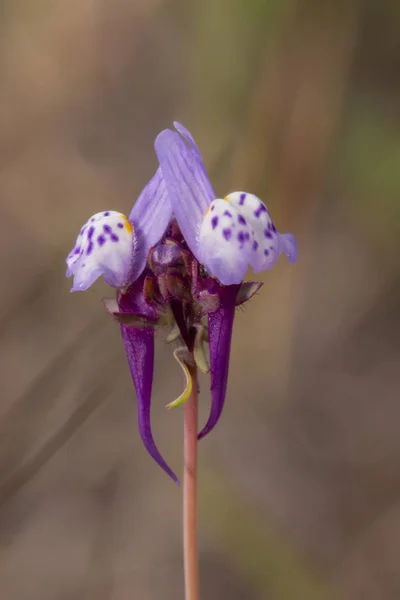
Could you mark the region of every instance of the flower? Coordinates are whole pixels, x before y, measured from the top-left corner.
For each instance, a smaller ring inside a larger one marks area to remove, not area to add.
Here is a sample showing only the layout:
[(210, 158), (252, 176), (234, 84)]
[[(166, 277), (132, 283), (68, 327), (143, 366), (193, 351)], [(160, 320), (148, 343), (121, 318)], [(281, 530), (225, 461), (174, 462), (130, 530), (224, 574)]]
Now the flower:
[(229, 194), (222, 199), (216, 197), (206, 172), (200, 152), (190, 132), (181, 125), (175, 122), (176, 131), (166, 129), (157, 136), (155, 147), (177, 222), (191, 250), (201, 264), (224, 285), (240, 284), (250, 265), (255, 273), (272, 268), (283, 251), (291, 264), (297, 260), (297, 246), (293, 234), (278, 234), (265, 204), (254, 195), (244, 192), (236, 192)]
[(101, 276), (116, 290), (116, 298), (104, 301), (107, 310), (119, 323), (130, 370), (137, 396), (139, 432), (147, 451), (168, 475), (178, 484), (178, 479), (161, 455), (153, 439), (150, 415), (154, 362), (154, 341), (156, 328), (165, 327), (169, 329), (167, 342), (178, 342), (174, 355), (185, 375), (185, 387), (183, 393), (166, 407), (174, 408), (189, 398), (192, 389), (191, 368), (196, 366), (205, 373), (210, 373), (212, 402), (209, 418), (197, 438), (202, 438), (214, 428), (222, 413), (226, 395), (233, 324), (236, 307), (250, 299), (261, 288), (261, 283), (242, 282), (249, 265), (257, 272), (271, 268), (283, 251), (291, 262), (295, 262), (297, 255), (296, 241), (291, 234), (278, 234), (265, 205), (255, 195), (237, 191), (221, 199), (216, 199), (204, 167), (200, 153), (191, 135), (182, 125), (176, 124), (177, 132), (165, 130), (156, 138), (155, 147), (160, 165), (156, 173), (141, 193), (128, 218), (121, 213), (107, 210), (93, 215), (81, 229), (76, 242), (67, 259), (67, 276), (75, 278), (71, 292), (86, 290)]
[(139, 196), (128, 218), (120, 212), (107, 210), (93, 215), (81, 229), (74, 246), (67, 258), (67, 277), (74, 276), (74, 283), (71, 291), (85, 291), (102, 275), (109, 285), (118, 289), (123, 289), (138, 278), (145, 268), (148, 252), (163, 236), (171, 218), (171, 207), (160, 169), (159, 169)]
[(171, 219), (171, 206), (167, 195), (164, 181), (159, 168), (154, 176), (143, 190), (136, 202), (128, 218), (120, 212), (108, 210), (93, 215), (81, 229), (75, 244), (67, 258), (67, 277), (73, 276), (74, 282), (71, 291), (82, 291), (87, 289), (102, 275), (108, 284), (117, 289), (117, 299), (105, 300), (106, 309), (120, 321), (122, 338), (137, 396), (139, 431), (144, 444), (149, 453), (164, 470), (178, 483), (177, 478), (162, 457), (156, 446), (151, 432), (150, 413), (154, 360), (154, 328), (161, 318), (162, 307), (156, 303), (151, 303), (147, 297), (149, 286), (149, 277), (144, 273), (150, 248), (156, 245), (163, 236)]
[(211, 389), (212, 401), (209, 419), (197, 437), (202, 438), (214, 428), (220, 417), (225, 401), (234, 313), (240, 294), (252, 296), (261, 284), (241, 285), (249, 266), (257, 273), (271, 268), (283, 252), (293, 264), (297, 258), (297, 246), (293, 234), (278, 234), (264, 203), (254, 195), (244, 192), (230, 193), (222, 199), (217, 199), (206, 172), (200, 152), (190, 132), (180, 124), (175, 122), (176, 131), (166, 129), (157, 136), (155, 146), (166, 187), (178, 225), (190, 250), (198, 262), (205, 267), (207, 274), (205, 281), (217, 299), (216, 308), (208, 313), (208, 333), (211, 371)]
[[(209, 372), (210, 368), (204, 344), (208, 339), (210, 350), (210, 360), (217, 378), (212, 375), (214, 401), (208, 422), (199, 437), (203, 436), (214, 427), (221, 413), (225, 396), (228, 371), (225, 364), (230, 358), (223, 350), (226, 338), (231, 336), (235, 306), (245, 303), (258, 290), (261, 284), (250, 283), (241, 285), (222, 286), (219, 282), (203, 273), (201, 266), (190, 251), (173, 219), (164, 236), (149, 254), (147, 267), (140, 277), (123, 293), (119, 292), (116, 300), (105, 300), (106, 308), (119, 322), (131, 373), (138, 397), (138, 418), (140, 435), (149, 453), (171, 478), (178, 483), (178, 479), (163, 459), (156, 446), (151, 432), (150, 409), (154, 362), (154, 336), (156, 327), (168, 327), (171, 331), (166, 341), (180, 343), (173, 354), (185, 373), (186, 389), (176, 400), (167, 404), (168, 409), (178, 406), (188, 399), (192, 388), (191, 374), (186, 365), (196, 365), (204, 372)], [(225, 373), (225, 377), (219, 377), (219, 373)], [(208, 315), (208, 327), (205, 321)]]

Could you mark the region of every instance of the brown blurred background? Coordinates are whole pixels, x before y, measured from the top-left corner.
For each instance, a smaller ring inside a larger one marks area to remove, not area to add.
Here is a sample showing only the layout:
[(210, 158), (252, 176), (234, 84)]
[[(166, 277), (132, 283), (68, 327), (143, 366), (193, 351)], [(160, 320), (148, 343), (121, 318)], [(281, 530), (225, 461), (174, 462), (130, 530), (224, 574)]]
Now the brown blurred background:
[[(265, 198), (280, 231), (292, 231), (298, 238), (301, 258), (294, 268), (283, 260), (263, 277), (265, 287), (236, 319), (228, 396), (222, 421), (200, 445), (200, 553), (202, 598), (209, 600), (394, 600), (400, 598), (400, 324), (399, 226), (400, 222), (400, 5), (397, 1), (225, 0), (2, 0), (0, 23), (0, 272), (2, 280), (0, 311), (1, 377), (0, 436), (0, 600), (169, 600), (183, 598), (179, 491), (147, 455), (137, 435), (135, 398), (117, 326), (105, 314), (100, 297), (113, 294), (100, 282), (86, 293), (69, 295), (71, 281), (64, 278), (66, 256), (82, 223), (94, 212), (111, 208), (127, 212), (155, 169), (154, 136), (176, 118), (190, 128), (201, 147), (219, 196), (241, 188)], [(167, 412), (163, 406), (180, 392), (182, 376), (162, 338), (158, 346), (153, 408), (154, 433), (165, 458), (178, 473), (182, 465), (182, 410)], [(209, 401), (206, 377), (202, 382), (201, 423), (206, 419)]]

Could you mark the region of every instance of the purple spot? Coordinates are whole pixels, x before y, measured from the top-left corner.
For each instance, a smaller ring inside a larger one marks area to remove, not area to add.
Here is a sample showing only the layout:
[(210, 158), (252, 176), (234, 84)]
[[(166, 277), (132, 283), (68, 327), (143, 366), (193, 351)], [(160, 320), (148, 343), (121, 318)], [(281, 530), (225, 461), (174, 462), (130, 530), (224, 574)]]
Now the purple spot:
[(91, 226), (88, 231), (88, 235), (87, 236), (89, 240), (91, 240), (93, 236), (95, 229), (93, 226)]
[(93, 218), (92, 216), (90, 219), (90, 222), (94, 222), (95, 220), (94, 216)]
[(246, 219), (241, 215), (239, 215), (238, 218), (238, 222), (243, 225), (246, 225)]
[(123, 223), (118, 223), (118, 226), (121, 230), (124, 226)]
[(212, 226), (213, 230), (217, 227), (218, 223), (218, 216), (214, 216), (211, 221)]
[(250, 234), (251, 233), (247, 232), (245, 234), (245, 239), (248, 241), (250, 238)]
[(267, 229), (265, 229), (264, 234), (266, 238), (272, 239), (273, 236), (272, 236), (271, 232)]
[(97, 240), (100, 247), (103, 246), (106, 241), (105, 237), (103, 235), (99, 235), (101, 236), (98, 236)]
[(223, 214), (226, 216), (231, 217), (232, 219), (232, 215), (230, 211), (226, 210), (225, 210)]
[(79, 246), (75, 248), (74, 253), (75, 255), (80, 253), (80, 248)]
[(109, 211), (105, 212), (102, 214), (106, 217), (107, 217), (111, 214), (110, 213)]
[(253, 243), (252, 247), (254, 251), (256, 251), (258, 247), (259, 244), (258, 243), (255, 239), (253, 242)]
[(81, 237), (84, 233), (87, 227), (86, 224), (80, 231), (80, 232)]
[(246, 239), (246, 237), (245, 232), (241, 231), (240, 231), (237, 236), (237, 238), (240, 243), (244, 243)]
[(231, 238), (232, 234), (232, 230), (229, 228), (225, 228), (227, 229), (223, 229), (223, 236), (227, 241)]
[(261, 203), (259, 207), (254, 213), (254, 215), (258, 218), (260, 217), (263, 212), (267, 212), (267, 210), (265, 206)]
[(108, 234), (112, 233), (112, 229), (110, 225), (103, 225), (103, 228), (104, 232)]
[(246, 197), (246, 193), (242, 193), (241, 195), (240, 193), (240, 198), (239, 203), (241, 206), (244, 205)]
[(86, 253), (88, 255), (90, 255), (93, 249), (93, 243), (91, 240), (87, 248)]
[(117, 235), (113, 234), (111, 234), (111, 239), (113, 242), (117, 242), (119, 241), (119, 237)]
[(274, 233), (276, 233), (276, 228), (274, 224), (272, 223), (271, 225), (273, 226), (271, 228)]
[(264, 250), (264, 255), (267, 256), (269, 255), (269, 250), (267, 249)]
[(215, 206), (214, 204), (211, 208), (211, 211), (214, 211), (215, 207)]

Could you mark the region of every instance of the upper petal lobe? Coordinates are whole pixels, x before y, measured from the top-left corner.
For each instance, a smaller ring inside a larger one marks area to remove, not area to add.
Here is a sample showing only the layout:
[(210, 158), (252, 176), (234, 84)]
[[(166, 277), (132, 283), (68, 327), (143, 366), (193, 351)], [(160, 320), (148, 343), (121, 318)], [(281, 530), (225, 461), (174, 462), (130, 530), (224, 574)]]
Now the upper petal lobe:
[(184, 140), (178, 133), (167, 129), (161, 132), (157, 137), (155, 143), (155, 148), (174, 213), (181, 231), (193, 253), (197, 258), (198, 250), (198, 239), (200, 227), (210, 202), (214, 199), (215, 195), (205, 169), (201, 156), (190, 135), (187, 133), (186, 138), (189, 142)]

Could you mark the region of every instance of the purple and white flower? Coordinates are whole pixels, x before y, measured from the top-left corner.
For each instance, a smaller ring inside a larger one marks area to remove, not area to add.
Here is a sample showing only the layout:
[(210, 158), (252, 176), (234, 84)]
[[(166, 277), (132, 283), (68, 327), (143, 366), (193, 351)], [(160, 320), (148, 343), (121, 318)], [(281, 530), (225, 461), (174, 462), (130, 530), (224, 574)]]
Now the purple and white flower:
[(176, 132), (168, 129), (160, 133), (155, 142), (155, 148), (175, 217), (186, 242), (197, 261), (205, 266), (209, 279), (217, 280), (218, 307), (208, 314), (208, 331), (211, 373), (211, 387), (212, 403), (209, 419), (199, 434), (201, 439), (215, 427), (222, 412), (226, 394), (233, 320), (239, 290), (249, 266), (257, 273), (271, 268), (283, 252), (293, 264), (297, 258), (297, 245), (293, 234), (278, 234), (265, 204), (254, 195), (244, 192), (234, 192), (221, 199), (217, 199), (205, 169), (200, 151), (189, 131), (179, 123), (175, 122)]
[(285, 253), (291, 263), (297, 260), (297, 246), (293, 234), (278, 234), (265, 204), (254, 195), (244, 192), (236, 192), (229, 194), (222, 199), (216, 197), (206, 172), (200, 152), (190, 132), (181, 125), (175, 122), (176, 131), (166, 129), (158, 135), (155, 144), (156, 151), (176, 218), (179, 226), (191, 250), (199, 262), (204, 265), (210, 275), (214, 276), (224, 285), (238, 284), (242, 282), (249, 267), (256, 273), (269, 269), (274, 265), (281, 253)]
[(120, 320), (122, 338), (137, 396), (139, 431), (144, 444), (149, 453), (164, 470), (178, 483), (178, 479), (161, 455), (152, 437), (150, 414), (154, 361), (154, 327), (160, 317), (159, 310), (148, 302), (145, 295), (144, 287), (147, 283), (145, 269), (150, 249), (162, 239), (171, 219), (172, 211), (160, 169), (156, 173), (140, 194), (128, 218), (120, 212), (108, 210), (93, 215), (81, 229), (74, 247), (67, 257), (67, 277), (73, 276), (74, 283), (71, 291), (83, 291), (88, 289), (101, 275), (110, 286), (117, 288), (117, 300), (104, 301), (108, 312)]
[(67, 277), (74, 276), (74, 284), (71, 291), (83, 291), (88, 289), (101, 274), (109, 285), (118, 289), (126, 288), (139, 277), (145, 267), (149, 251), (163, 236), (171, 218), (172, 210), (160, 169), (156, 173), (140, 194), (128, 218), (120, 212), (107, 210), (93, 215), (81, 229), (74, 246), (67, 258)]
[(233, 323), (236, 307), (250, 299), (262, 287), (260, 283), (242, 283), (249, 266), (257, 273), (272, 267), (283, 252), (293, 264), (297, 257), (296, 241), (292, 235), (278, 233), (263, 202), (251, 193), (234, 192), (221, 199), (216, 198), (206, 172), (200, 152), (191, 135), (183, 126), (175, 123), (177, 131), (165, 130), (156, 138), (155, 147), (160, 165), (155, 175), (141, 193), (128, 218), (119, 212), (106, 210), (93, 215), (81, 229), (76, 242), (67, 259), (67, 276), (75, 278), (71, 292), (86, 290), (101, 276), (118, 291), (116, 299), (105, 300), (106, 310), (118, 320), (131, 374), (137, 394), (139, 431), (147, 451), (174, 481), (178, 480), (159, 452), (152, 435), (150, 412), (154, 362), (155, 327), (166, 326), (171, 330), (166, 340), (180, 343), (174, 354), (184, 372), (186, 385), (183, 395), (166, 406), (173, 408), (186, 400), (192, 387), (189, 365), (210, 373), (212, 402), (209, 418), (197, 437), (202, 438), (214, 428), (222, 413), (226, 394)]

